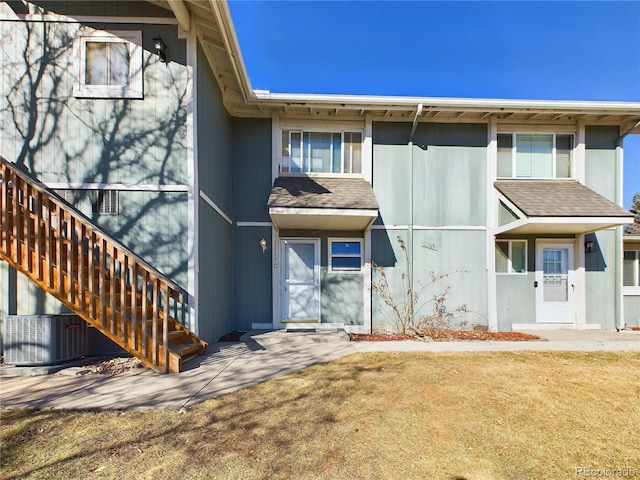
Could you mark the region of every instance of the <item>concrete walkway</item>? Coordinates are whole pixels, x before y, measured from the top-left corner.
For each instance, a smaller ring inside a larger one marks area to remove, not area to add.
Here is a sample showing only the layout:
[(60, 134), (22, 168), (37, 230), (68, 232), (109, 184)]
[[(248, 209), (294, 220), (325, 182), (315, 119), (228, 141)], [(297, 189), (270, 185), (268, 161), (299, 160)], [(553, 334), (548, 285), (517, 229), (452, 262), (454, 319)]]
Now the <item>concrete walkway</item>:
[(640, 351), (640, 332), (566, 331), (535, 332), (542, 340), (526, 342), (419, 342), (415, 341), (393, 342), (346, 342), (343, 337), (332, 341), (325, 338), (321, 341), (313, 340), (294, 342), (287, 339), (281, 342), (272, 340), (283, 332), (276, 332), (270, 337), (263, 332), (248, 335), (243, 343), (217, 343), (211, 346), (209, 354), (190, 361), (187, 370), (178, 375), (160, 375), (142, 368), (117, 375), (73, 375), (74, 371), (42, 376), (0, 377), (0, 407), (5, 408), (123, 409), (134, 408), (165, 408), (179, 410), (204, 400), (237, 390), (317, 364), (326, 362), (358, 352), (402, 351), (455, 352), (517, 351), (527, 350), (582, 351)]

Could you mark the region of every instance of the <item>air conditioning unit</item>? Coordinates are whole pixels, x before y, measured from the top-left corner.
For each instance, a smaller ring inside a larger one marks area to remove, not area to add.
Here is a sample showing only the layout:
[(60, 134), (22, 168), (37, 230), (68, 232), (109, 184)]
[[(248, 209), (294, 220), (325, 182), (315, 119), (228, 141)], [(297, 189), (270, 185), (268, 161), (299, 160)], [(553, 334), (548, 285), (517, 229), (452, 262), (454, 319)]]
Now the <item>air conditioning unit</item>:
[(87, 325), (85, 321), (76, 315), (70, 314), (59, 314), (55, 315), (18, 315), (6, 316), (4, 324), (4, 360), (7, 365), (50, 365), (79, 358), (86, 355), (88, 342)]

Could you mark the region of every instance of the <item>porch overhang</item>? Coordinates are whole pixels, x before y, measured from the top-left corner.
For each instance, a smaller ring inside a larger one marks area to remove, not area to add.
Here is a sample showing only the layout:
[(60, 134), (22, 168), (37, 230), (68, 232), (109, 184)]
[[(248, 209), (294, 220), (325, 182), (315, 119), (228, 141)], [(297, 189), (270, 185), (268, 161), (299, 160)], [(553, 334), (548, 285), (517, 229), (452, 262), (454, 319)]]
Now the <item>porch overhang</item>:
[(582, 234), (624, 225), (633, 222), (633, 215), (619, 206), (574, 180), (505, 180), (494, 183), (500, 200), (516, 218), (511, 222), (501, 226), (496, 230), (497, 234), (507, 233), (512, 234), (562, 234), (569, 235)]
[(275, 227), (279, 229), (307, 229), (363, 231), (368, 229), (378, 216), (378, 210), (351, 209), (296, 208), (274, 207), (269, 209), (270, 216)]
[(308, 229), (354, 231), (363, 231), (368, 229), (378, 216), (378, 204), (370, 184), (360, 177), (293, 176), (289, 177), (280, 177), (275, 180), (268, 202), (269, 214), (275, 227), (280, 230), (289, 229)]

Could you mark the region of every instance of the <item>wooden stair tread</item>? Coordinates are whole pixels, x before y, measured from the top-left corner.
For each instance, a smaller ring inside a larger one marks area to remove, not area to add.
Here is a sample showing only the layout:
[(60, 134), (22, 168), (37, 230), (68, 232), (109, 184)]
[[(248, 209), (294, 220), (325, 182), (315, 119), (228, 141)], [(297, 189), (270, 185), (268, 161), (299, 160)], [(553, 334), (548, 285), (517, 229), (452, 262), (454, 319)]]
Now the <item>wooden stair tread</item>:
[(198, 343), (186, 343), (182, 344), (175, 345), (170, 347), (171, 352), (181, 357), (184, 357), (189, 354), (197, 352), (203, 347)]

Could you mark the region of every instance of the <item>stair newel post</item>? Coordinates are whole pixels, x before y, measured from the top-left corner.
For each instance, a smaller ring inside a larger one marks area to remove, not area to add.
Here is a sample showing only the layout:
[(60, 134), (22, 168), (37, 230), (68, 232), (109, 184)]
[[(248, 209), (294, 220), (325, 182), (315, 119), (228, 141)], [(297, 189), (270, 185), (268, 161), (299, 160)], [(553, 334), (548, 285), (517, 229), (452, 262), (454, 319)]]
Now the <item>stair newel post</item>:
[(63, 268), (63, 230), (64, 212), (61, 205), (56, 203), (55, 205), (56, 217), (56, 257), (57, 279), (57, 290), (61, 297), (65, 297), (64, 287)]
[(106, 328), (106, 307), (105, 303), (106, 299), (106, 291), (105, 279), (106, 271), (105, 267), (107, 259), (106, 248), (106, 242), (103, 238), (99, 238), (99, 259), (98, 263), (99, 275), (99, 298), (100, 320), (102, 328)]
[[(163, 318), (163, 353), (164, 357), (163, 362), (165, 367), (165, 371), (168, 371), (169, 365), (169, 347), (168, 343), (169, 325), (169, 289), (168, 285), (164, 282), (162, 282), (162, 296)], [(158, 287), (160, 282), (158, 281)]]
[(64, 214), (65, 221), (64, 224), (66, 228), (65, 236), (66, 244), (66, 252), (67, 256), (66, 261), (66, 273), (67, 279), (68, 299), (71, 304), (75, 305), (75, 292), (73, 280), (74, 263), (73, 259), (74, 255), (74, 245), (73, 245), (75, 226), (75, 220), (69, 211), (65, 209)]
[(53, 281), (53, 261), (55, 249), (55, 245), (53, 232), (51, 203), (50, 199), (46, 199), (44, 209), (45, 218), (44, 221), (44, 260), (45, 264), (44, 266), (46, 280), (45, 280), (47, 287), (53, 289), (54, 282)]
[(117, 330), (115, 310), (116, 300), (116, 287), (117, 283), (116, 274), (116, 269), (115, 267), (117, 255), (117, 248), (109, 243), (109, 297), (110, 319), (111, 334), (116, 335)]
[(137, 294), (138, 277), (136, 265), (135, 260), (132, 259), (131, 267), (130, 286), (130, 293), (131, 297), (130, 304), (131, 325), (132, 345), (133, 350), (138, 350), (139, 346), (138, 338), (137, 315), (137, 306), (136, 302)]
[(42, 265), (41, 250), (43, 238), (42, 233), (42, 226), (43, 222), (42, 217), (42, 193), (36, 190), (34, 200), (34, 223), (35, 231), (34, 233), (35, 237), (34, 254), (37, 264), (35, 274), (37, 280), (42, 281), (43, 279), (43, 270)]
[(141, 301), (142, 329), (142, 344), (143, 356), (148, 359), (150, 355), (148, 351), (148, 343), (147, 320), (149, 319), (148, 310), (148, 285), (149, 281), (148, 272), (146, 269), (142, 269), (142, 285), (140, 301)]
[(119, 257), (120, 267), (120, 303), (119, 314), (121, 330), (121, 340), (130, 345), (130, 337), (127, 341), (127, 316), (126, 312), (128, 304), (127, 301), (127, 288), (128, 258), (126, 254), (119, 252), (120, 258)]
[(9, 179), (9, 172), (3, 161), (2, 163), (2, 174), (0, 188), (0, 203), (2, 207), (2, 216), (1, 220), (2, 226), (2, 247), (4, 252), (7, 256), (9, 251), (8, 244), (9, 234), (8, 236), (9, 220), (8, 190), (7, 186)]
[(156, 277), (152, 275), (152, 339), (154, 347), (153, 352), (153, 361), (154, 365), (159, 365), (158, 350), (158, 321), (159, 317), (158, 302), (159, 292), (158, 285), (158, 281)]
[(15, 263), (19, 263), (18, 253), (19, 247), (19, 203), (18, 199), (19, 185), (18, 187), (19, 178), (14, 176), (13, 187), (11, 192), (12, 212), (12, 216), (13, 238), (14, 240), (12, 248), (12, 258)]
[(26, 256), (26, 265), (27, 269), (30, 273), (34, 273), (33, 250), (33, 237), (34, 231), (32, 209), (34, 199), (33, 198), (33, 188), (28, 182), (26, 185), (25, 210), (25, 217), (26, 221), (25, 228), (25, 236), (24, 253)]
[(78, 253), (77, 281), (78, 289), (78, 307), (84, 312), (88, 313), (89, 310), (85, 300), (85, 293), (84, 276), (86, 271), (85, 260), (85, 249), (86, 227), (83, 221), (78, 224), (78, 237), (77, 241)]
[(87, 260), (88, 262), (88, 281), (89, 313), (90, 318), (96, 320), (95, 297), (95, 246), (96, 234), (92, 230), (89, 235), (88, 242)]

